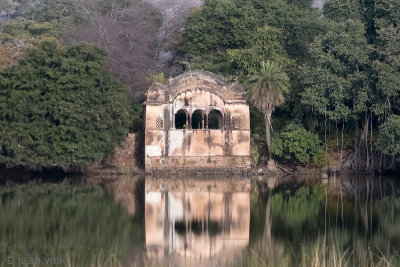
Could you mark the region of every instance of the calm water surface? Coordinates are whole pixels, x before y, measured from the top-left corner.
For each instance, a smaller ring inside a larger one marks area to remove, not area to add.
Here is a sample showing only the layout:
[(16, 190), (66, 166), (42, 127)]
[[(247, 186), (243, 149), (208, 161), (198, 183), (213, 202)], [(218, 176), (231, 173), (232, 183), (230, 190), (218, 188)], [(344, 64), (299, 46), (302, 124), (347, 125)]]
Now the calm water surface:
[(400, 194), (399, 179), (356, 177), (342, 177), (328, 180), (294, 177), (242, 180), (227, 178), (194, 180), (186, 177), (172, 180), (136, 177), (118, 177), (100, 186), (95, 183), (26, 184), (0, 187), (0, 266), (48, 266), (50, 262), (55, 266), (286, 266), (359, 266), (381, 265), (400, 266)]

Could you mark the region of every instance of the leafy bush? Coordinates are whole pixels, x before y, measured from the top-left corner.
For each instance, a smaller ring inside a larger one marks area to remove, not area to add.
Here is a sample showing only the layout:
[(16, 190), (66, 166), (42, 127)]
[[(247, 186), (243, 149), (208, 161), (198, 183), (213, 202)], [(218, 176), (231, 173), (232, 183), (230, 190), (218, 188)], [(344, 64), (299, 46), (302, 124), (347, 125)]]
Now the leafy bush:
[(315, 165), (317, 167), (324, 167), (328, 165), (329, 164), (329, 160), (328, 159), (327, 154), (323, 148), (321, 147), (320, 147), (317, 153), (313, 156), (312, 161), (313, 165)]
[(400, 116), (392, 114), (388, 119), (380, 128), (380, 134), (377, 142), (377, 146), (379, 150), (388, 155), (394, 156), (400, 154)]
[(128, 120), (126, 88), (107, 73), (104, 68), (108, 57), (105, 52), (97, 47), (85, 44), (79, 44), (66, 48), (62, 48), (55, 42), (46, 41), (28, 51), (25, 58), (20, 61), (18, 65), (4, 69), (0, 74), (0, 162), (12, 165), (20, 165), (38, 169), (45, 167), (59, 167), (67, 170), (71, 168), (79, 168), (103, 159), (105, 155), (112, 151), (115, 145), (123, 141), (128, 131)]
[(260, 156), (258, 149), (258, 147), (257, 146), (253, 146), (250, 150), (250, 154), (253, 166), (257, 166), (259, 162)]
[(303, 126), (292, 123), (284, 128), (281, 132), (277, 133), (278, 132), (273, 133), (271, 141), (271, 151), (274, 155), (288, 159), (295, 159), (302, 163), (309, 163), (314, 156), (318, 153), (320, 145), (320, 141), (317, 135), (311, 133), (306, 130)]

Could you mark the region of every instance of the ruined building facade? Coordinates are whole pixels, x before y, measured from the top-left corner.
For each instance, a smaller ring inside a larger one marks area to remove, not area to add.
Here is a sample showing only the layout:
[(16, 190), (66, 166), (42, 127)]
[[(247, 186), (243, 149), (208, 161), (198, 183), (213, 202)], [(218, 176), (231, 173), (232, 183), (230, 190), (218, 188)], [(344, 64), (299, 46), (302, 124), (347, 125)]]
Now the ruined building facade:
[(245, 168), (250, 167), (250, 126), (249, 107), (246, 101), (246, 92), (239, 83), (225, 84), (221, 77), (209, 72), (201, 71), (194, 71), (179, 75), (175, 79), (170, 79), (167, 86), (160, 83), (154, 83), (150, 86), (145, 103), (146, 108), (145, 117), (145, 167), (146, 171), (170, 168)]

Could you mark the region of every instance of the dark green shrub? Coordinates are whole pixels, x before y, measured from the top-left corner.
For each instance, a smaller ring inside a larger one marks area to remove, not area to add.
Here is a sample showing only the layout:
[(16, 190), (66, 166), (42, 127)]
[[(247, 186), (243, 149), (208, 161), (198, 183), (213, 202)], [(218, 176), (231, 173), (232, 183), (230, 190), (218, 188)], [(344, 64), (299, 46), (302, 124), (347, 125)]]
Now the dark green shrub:
[(94, 46), (86, 44), (77, 44), (68, 48), (62, 48), (55, 42), (43, 42), (39, 46), (28, 51), (24, 59), (20, 61), (18, 65), (4, 69), (0, 74), (0, 163), (12, 165), (20, 165), (35, 169), (57, 167), (65, 169), (79, 168), (101, 160), (114, 149), (115, 145), (123, 141), (128, 131), (128, 109), (126, 93), (126, 88), (105, 71), (107, 55), (104, 51)]
[(377, 142), (377, 146), (379, 150), (388, 155), (395, 156), (400, 155), (400, 116), (396, 115), (391, 115), (388, 119), (380, 128), (380, 134)]
[(284, 128), (281, 132), (277, 132), (273, 133), (271, 141), (271, 151), (273, 154), (282, 158), (291, 159), (295, 159), (304, 164), (310, 162), (314, 155), (319, 151), (320, 143), (318, 136), (307, 131), (303, 126), (292, 123)]

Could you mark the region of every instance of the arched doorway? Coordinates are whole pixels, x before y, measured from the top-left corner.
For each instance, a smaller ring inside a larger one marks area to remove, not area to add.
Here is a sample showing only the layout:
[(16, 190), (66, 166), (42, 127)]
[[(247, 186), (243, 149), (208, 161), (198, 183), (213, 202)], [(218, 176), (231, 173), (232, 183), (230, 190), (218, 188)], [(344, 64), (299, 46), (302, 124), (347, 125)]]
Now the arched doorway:
[(204, 129), (205, 123), (205, 115), (203, 110), (199, 109), (196, 109), (192, 114), (191, 121), (192, 119), (192, 125), (191, 123), (192, 129)]
[(218, 110), (216, 109), (214, 109), (210, 111), (208, 115), (208, 129), (223, 129), (223, 117), (222, 113)]
[(188, 112), (184, 109), (179, 109), (175, 115), (175, 128), (178, 129), (184, 129), (189, 128), (188, 125), (189, 120), (188, 116)]

